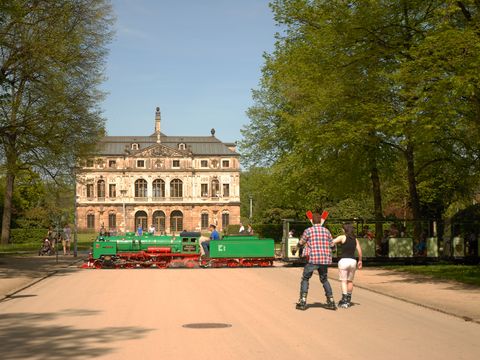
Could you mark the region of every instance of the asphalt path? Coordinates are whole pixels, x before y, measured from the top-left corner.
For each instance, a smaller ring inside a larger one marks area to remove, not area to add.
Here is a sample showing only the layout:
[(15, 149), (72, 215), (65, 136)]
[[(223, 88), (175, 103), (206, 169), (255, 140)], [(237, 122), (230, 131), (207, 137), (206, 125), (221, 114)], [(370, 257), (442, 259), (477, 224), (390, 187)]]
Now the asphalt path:
[[(323, 307), (324, 297), (322, 288), (317, 277), (312, 278), (308, 300), (310, 305), (306, 311), (295, 310), (302, 268), (278, 268), (240, 269), (94, 270), (64, 269), (0, 302), (0, 339), (2, 359), (169, 359), (386, 359), (477, 359), (480, 352), (480, 325), (364, 289), (356, 289), (353, 296), (354, 307), (348, 309), (328, 310)], [(332, 281), (337, 301), (340, 290), (338, 282)]]

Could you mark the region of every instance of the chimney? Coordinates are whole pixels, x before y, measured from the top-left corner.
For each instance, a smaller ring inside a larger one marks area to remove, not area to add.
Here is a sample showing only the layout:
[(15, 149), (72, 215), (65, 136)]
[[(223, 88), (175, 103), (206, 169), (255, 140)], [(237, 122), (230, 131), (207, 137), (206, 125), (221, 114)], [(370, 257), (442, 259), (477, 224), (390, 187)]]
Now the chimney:
[(161, 121), (161, 117), (160, 108), (158, 107), (156, 108), (155, 119), (155, 133), (157, 136), (157, 143), (159, 143), (161, 142), (160, 137)]

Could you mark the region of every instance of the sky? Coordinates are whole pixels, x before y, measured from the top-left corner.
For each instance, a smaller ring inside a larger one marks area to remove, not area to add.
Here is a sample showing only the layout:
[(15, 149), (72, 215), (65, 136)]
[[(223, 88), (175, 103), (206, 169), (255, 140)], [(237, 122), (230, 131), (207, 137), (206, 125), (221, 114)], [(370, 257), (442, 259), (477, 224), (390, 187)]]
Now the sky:
[(209, 136), (211, 128), (215, 128), (217, 138), (229, 143), (241, 139), (240, 129), (250, 123), (245, 111), (253, 104), (251, 90), (257, 88), (260, 80), (264, 52), (272, 53), (274, 46), (276, 27), (267, 0), (112, 0), (116, 20), (114, 41), (109, 45), (110, 53), (107, 59), (106, 70), (107, 79), (102, 87), (108, 94), (102, 106), (108, 135), (147, 136), (154, 132), (155, 109), (159, 105), (162, 117), (161, 130), (165, 135)]

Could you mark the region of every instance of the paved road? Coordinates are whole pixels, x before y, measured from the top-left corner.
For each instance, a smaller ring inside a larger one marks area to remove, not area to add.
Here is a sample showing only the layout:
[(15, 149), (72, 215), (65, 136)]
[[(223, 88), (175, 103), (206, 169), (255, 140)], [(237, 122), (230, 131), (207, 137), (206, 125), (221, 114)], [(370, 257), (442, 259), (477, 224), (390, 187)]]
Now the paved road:
[[(324, 298), (318, 278), (312, 279), (309, 301), (314, 304), (305, 312), (294, 310), (294, 304), (297, 298), (301, 268), (270, 268), (263, 269), (79, 270), (71, 269), (63, 270), (0, 303), (0, 339), (2, 359), (135, 359), (372, 359), (477, 359), (480, 352), (480, 325), (401, 301), (363, 289), (358, 289), (354, 294), (355, 307), (333, 311), (322, 308)], [(214, 324), (229, 326), (220, 328), (187, 328), (188, 324), (203, 326)], [(332, 282), (338, 295), (339, 282)]]

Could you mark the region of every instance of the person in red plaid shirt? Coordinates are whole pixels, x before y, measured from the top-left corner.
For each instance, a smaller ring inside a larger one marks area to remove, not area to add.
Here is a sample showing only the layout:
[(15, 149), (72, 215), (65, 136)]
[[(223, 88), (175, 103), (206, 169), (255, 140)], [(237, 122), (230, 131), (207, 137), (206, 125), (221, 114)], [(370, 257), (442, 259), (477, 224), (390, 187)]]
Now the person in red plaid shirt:
[(307, 263), (304, 268), (300, 288), (300, 298), (296, 305), (296, 309), (303, 310), (307, 309), (306, 302), (309, 285), (309, 280), (312, 276), (315, 270), (318, 270), (319, 276), (324, 289), (327, 302), (326, 307), (333, 310), (337, 310), (333, 297), (332, 289), (327, 277), (328, 271), (328, 265), (332, 263), (332, 236), (329, 230), (325, 228), (321, 225), (321, 215), (318, 213), (313, 213), (313, 226), (306, 229), (299, 241), (298, 246), (305, 246), (304, 255), (307, 256)]

